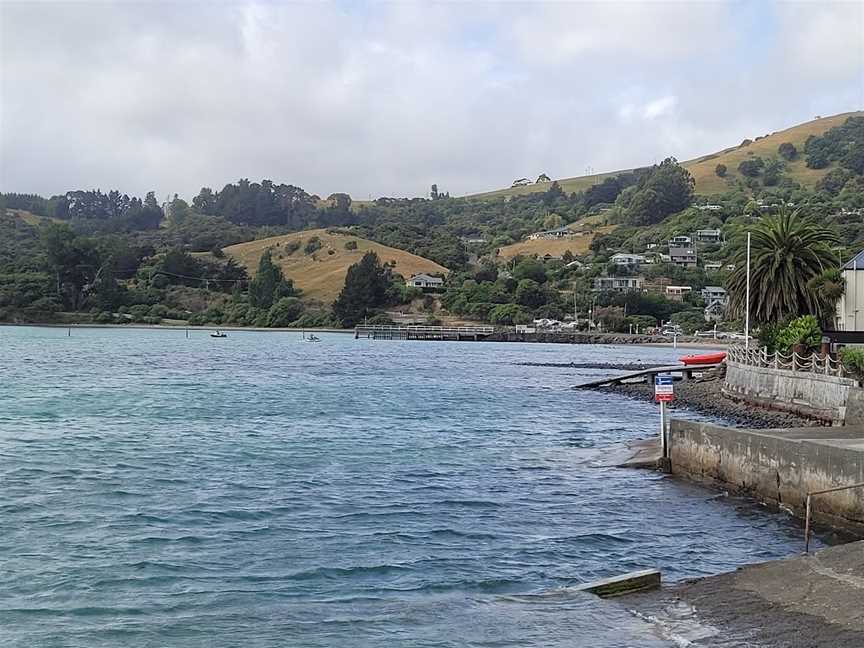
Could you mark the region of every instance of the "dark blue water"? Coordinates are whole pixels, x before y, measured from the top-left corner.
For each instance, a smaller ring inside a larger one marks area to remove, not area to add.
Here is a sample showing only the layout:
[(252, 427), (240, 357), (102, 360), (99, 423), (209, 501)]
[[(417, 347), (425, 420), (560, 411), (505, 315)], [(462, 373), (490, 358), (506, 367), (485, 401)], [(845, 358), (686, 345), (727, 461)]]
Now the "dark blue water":
[(519, 362), (667, 361), (679, 354), (669, 349), (468, 343), (358, 341), (347, 335), (324, 335), (321, 344), (300, 343), (298, 334), (237, 332), (220, 341), (199, 332), (140, 330), (85, 330), (0, 328), (0, 530), (0, 643), (5, 646), (340, 646), (668, 646), (663, 634), (616, 603), (581, 595), (552, 595), (556, 589), (635, 569), (660, 567), (668, 581), (711, 573), (800, 551), (800, 531), (785, 518), (657, 474), (606, 467), (613, 446), (655, 432), (656, 407), (614, 396), (570, 390), (569, 386), (601, 371), (520, 366)]

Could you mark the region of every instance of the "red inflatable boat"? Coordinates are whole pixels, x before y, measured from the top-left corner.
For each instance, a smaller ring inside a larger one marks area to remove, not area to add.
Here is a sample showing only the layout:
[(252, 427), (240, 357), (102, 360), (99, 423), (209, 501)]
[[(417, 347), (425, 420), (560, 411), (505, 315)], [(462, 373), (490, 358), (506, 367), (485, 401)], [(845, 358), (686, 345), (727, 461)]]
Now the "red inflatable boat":
[(693, 365), (716, 364), (724, 361), (727, 355), (726, 352), (718, 352), (706, 354), (684, 356), (678, 359), (680, 362), (686, 365)]

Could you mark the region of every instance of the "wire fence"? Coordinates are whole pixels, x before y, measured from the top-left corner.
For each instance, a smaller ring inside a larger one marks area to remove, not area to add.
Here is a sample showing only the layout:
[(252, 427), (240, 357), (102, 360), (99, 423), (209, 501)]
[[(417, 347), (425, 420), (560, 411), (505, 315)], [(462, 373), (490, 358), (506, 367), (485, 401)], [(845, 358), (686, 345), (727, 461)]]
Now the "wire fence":
[(729, 348), (727, 357), (729, 361), (749, 366), (789, 370), (793, 371), (814, 373), (841, 377), (850, 375), (839, 359), (832, 358), (830, 354), (800, 354), (794, 351), (788, 354), (778, 352), (769, 352), (767, 347), (746, 350), (745, 346), (734, 346)]

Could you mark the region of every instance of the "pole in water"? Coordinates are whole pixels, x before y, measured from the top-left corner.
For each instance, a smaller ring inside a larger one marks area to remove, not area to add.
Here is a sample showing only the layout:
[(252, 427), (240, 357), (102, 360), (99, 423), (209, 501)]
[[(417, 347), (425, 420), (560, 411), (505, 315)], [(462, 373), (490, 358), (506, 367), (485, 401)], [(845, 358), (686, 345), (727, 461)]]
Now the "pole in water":
[(71, 337), (71, 327), (67, 329), (67, 337)]
[(185, 330), (185, 336), (188, 340), (189, 336), (189, 331), (187, 327)]

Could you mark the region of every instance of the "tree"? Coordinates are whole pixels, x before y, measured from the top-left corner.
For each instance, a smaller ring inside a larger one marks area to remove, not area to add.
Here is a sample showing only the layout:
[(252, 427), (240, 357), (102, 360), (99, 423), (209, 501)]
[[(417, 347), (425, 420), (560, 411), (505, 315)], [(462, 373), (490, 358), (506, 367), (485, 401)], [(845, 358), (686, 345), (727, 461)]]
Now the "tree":
[(815, 315), (819, 322), (826, 328), (832, 328), (836, 312), (836, 307), (845, 290), (845, 280), (840, 269), (835, 267), (825, 270), (808, 281), (807, 288), (815, 298), (817, 306)]
[(742, 161), (738, 166), (738, 170), (743, 176), (754, 178), (759, 176), (764, 166), (764, 161), (759, 156)]
[[(777, 214), (765, 218), (752, 228), (750, 318), (757, 324), (774, 322), (805, 314), (819, 314), (824, 307), (819, 297), (808, 287), (808, 283), (828, 269), (837, 265), (838, 259), (832, 248), (838, 241), (836, 234), (815, 221), (800, 214), (800, 209), (793, 212), (783, 209)], [(742, 317), (745, 311), (746, 299), (746, 247), (742, 246), (735, 256), (736, 269), (730, 277), (727, 286), (730, 297), (730, 312), (737, 317)]]
[(717, 176), (722, 178), (726, 176), (728, 168), (725, 164), (720, 163), (716, 165), (715, 169), (715, 173)]
[(257, 273), (249, 285), (249, 297), (250, 303), (254, 308), (269, 309), (277, 301), (284, 297), (293, 296), (296, 292), (290, 279), (285, 278), (281, 269), (273, 263), (271, 251), (269, 247), (261, 257)]
[(430, 197), (433, 200), (438, 200), (440, 196), (438, 190), (437, 184), (432, 184), (431, 186)]
[(345, 285), (333, 305), (334, 316), (346, 327), (352, 327), (359, 323), (375, 309), (386, 305), (389, 297), (391, 282), (388, 269), (382, 266), (376, 253), (368, 251), (359, 262), (349, 267), (346, 277)]
[(527, 257), (520, 260), (515, 266), (513, 270), (513, 277), (517, 280), (530, 279), (540, 284), (545, 283), (547, 279), (546, 271), (542, 263), (532, 258)]
[(788, 161), (792, 161), (797, 157), (798, 153), (797, 148), (793, 144), (788, 142), (785, 142), (780, 144), (778, 148), (778, 152), (781, 157)]
[(546, 303), (547, 297), (540, 285), (536, 281), (529, 279), (524, 279), (518, 282), (515, 294), (515, 298), (517, 303), (528, 308), (533, 309), (538, 307)]
[(531, 321), (531, 314), (521, 306), (516, 304), (503, 304), (494, 307), (489, 312), (488, 318), (490, 323), (494, 325), (502, 325), (525, 324)]
[(282, 297), (269, 309), (268, 318), (268, 327), (286, 327), (298, 319), (303, 315), (304, 308), (302, 302), (296, 297)]

